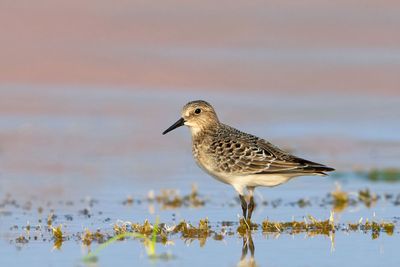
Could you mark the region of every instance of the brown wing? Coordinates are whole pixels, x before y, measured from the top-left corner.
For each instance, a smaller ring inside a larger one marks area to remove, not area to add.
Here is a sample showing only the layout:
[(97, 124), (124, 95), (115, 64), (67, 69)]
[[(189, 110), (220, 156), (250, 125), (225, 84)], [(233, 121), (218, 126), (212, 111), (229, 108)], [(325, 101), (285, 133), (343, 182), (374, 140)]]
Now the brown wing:
[(213, 142), (210, 147), (210, 155), (214, 156), (217, 167), (226, 172), (244, 175), (252, 174), (285, 173), (318, 173), (323, 174), (324, 171), (332, 171), (333, 169), (320, 164), (302, 159), (289, 154), (266, 141), (255, 136), (246, 134), (237, 130), (233, 131), (231, 129), (229, 135), (221, 134), (217, 141)]

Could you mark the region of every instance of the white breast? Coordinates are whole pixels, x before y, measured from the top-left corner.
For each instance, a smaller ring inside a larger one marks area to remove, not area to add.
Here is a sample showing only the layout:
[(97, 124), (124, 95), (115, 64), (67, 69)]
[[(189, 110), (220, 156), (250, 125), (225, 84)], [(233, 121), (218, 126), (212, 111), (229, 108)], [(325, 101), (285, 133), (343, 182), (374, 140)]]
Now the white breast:
[(231, 174), (227, 173), (217, 172), (212, 168), (212, 164), (208, 164), (196, 158), (196, 161), (200, 168), (219, 181), (228, 184), (232, 185), (239, 194), (244, 195), (244, 190), (248, 187), (259, 187), (257, 186), (273, 187), (281, 184), (286, 182), (297, 175), (277, 174), (263, 174), (245, 175)]

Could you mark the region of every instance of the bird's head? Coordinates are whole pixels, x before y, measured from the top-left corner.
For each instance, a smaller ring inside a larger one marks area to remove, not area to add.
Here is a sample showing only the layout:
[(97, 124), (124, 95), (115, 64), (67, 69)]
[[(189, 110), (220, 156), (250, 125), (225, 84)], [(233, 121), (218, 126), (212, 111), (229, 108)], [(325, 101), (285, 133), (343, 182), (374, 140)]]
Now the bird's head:
[(208, 102), (201, 100), (195, 100), (197, 101), (192, 101), (186, 104), (183, 108), (181, 114), (181, 118), (175, 123), (162, 133), (165, 134), (181, 126), (185, 125), (189, 127), (193, 136), (200, 132), (210, 127), (213, 127), (219, 123), (218, 118), (212, 106)]

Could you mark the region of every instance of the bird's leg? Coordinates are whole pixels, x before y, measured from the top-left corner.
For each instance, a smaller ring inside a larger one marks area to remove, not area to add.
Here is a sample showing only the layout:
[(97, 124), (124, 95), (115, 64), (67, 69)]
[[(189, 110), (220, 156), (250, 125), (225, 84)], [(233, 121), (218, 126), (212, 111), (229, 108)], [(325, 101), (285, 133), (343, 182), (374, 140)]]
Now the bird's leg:
[(255, 187), (247, 187), (247, 189), (249, 193), (250, 198), (248, 206), (248, 211), (247, 218), (250, 222), (252, 214), (255, 207), (254, 199), (253, 195), (254, 197), (254, 191)]
[(254, 197), (251, 194), (250, 199), (250, 201), (248, 205), (248, 212), (247, 216), (248, 214), (247, 219), (250, 220), (251, 220), (251, 218), (253, 211), (255, 207)]
[(243, 236), (243, 242), (242, 251), (241, 260), (245, 259), (247, 255), (248, 251), (248, 249), (249, 245), (248, 247), (247, 237)]
[(252, 239), (251, 232), (250, 232), (248, 240), (248, 245), (251, 253), (251, 257), (254, 258), (255, 251), (255, 247)]
[(243, 213), (244, 220), (245, 218), (246, 220), (247, 207), (247, 203), (244, 196), (239, 194), (240, 202), (241, 200), (241, 205)]

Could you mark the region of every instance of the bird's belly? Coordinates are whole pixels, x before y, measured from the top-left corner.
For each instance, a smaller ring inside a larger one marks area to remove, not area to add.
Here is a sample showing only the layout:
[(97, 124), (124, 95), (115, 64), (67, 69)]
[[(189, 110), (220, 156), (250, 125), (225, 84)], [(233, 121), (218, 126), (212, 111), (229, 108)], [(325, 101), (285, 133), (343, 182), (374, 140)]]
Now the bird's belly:
[(237, 187), (255, 187), (260, 186), (273, 187), (281, 184), (286, 182), (296, 175), (280, 174), (251, 174), (245, 175), (238, 173), (221, 172), (217, 167), (212, 157), (200, 150), (196, 150), (193, 154), (194, 157), (198, 166), (211, 176), (221, 182), (232, 185), (236, 188)]
[(215, 170), (212, 166), (212, 164), (208, 164), (200, 160), (196, 160), (197, 163), (201, 169), (202, 169), (211, 176), (217, 180), (226, 184), (242, 186), (247, 187), (255, 187), (260, 186), (273, 187), (281, 184), (286, 182), (296, 176), (284, 174), (258, 174), (242, 175), (235, 173), (229, 173), (219, 172)]
[(286, 182), (295, 176), (282, 175), (276, 174), (253, 174), (251, 175), (220, 175), (219, 177), (215, 177), (219, 180), (232, 185), (236, 187), (256, 187), (260, 186), (271, 187), (277, 186)]
[(237, 177), (237, 180), (241, 180), (242, 181), (238, 183), (242, 183), (247, 186), (253, 187), (262, 186), (269, 187), (273, 187), (284, 183), (294, 177), (293, 175), (281, 174), (255, 174), (253, 175), (249, 175)]

